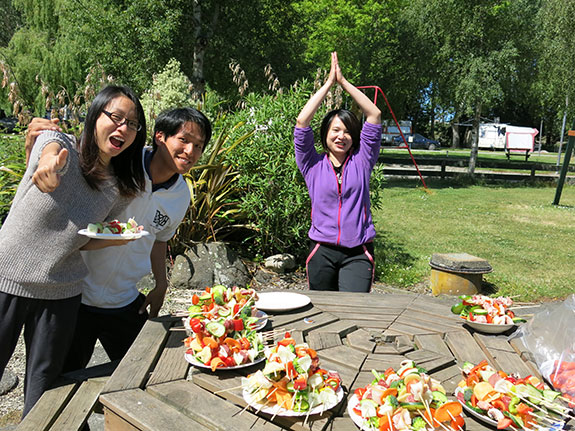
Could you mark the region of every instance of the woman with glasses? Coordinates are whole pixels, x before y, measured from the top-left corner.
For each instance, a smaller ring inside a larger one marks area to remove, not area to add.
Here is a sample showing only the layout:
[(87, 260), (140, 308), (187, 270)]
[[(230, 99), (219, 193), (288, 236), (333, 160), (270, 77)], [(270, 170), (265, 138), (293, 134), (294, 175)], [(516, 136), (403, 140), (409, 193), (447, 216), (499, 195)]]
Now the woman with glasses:
[[(308, 234), (311, 241), (310, 253), (306, 261), (306, 267), (309, 287), (313, 290), (324, 290), (370, 292), (374, 271), (373, 244), (375, 229), (371, 217), (369, 192), (370, 176), (378, 158), (382, 132), (379, 109), (369, 98), (345, 79), (339, 66), (337, 55), (334, 51), (331, 55), (331, 67), (329, 77), (322, 87), (311, 97), (298, 115), (294, 135), (296, 162), (306, 182), (311, 200), (311, 227)], [(366, 118), (366, 122), (362, 125), (354, 113), (344, 109), (331, 111), (324, 118), (321, 125), (321, 142), (325, 152), (319, 153), (315, 150), (313, 133), (310, 123), (332, 86), (340, 85), (359, 106)]]
[(111, 245), (120, 245), (126, 242), (90, 239), (77, 233), (91, 222), (99, 222), (115, 217), (144, 187), (144, 174), (141, 161), (141, 156), (146, 137), (144, 112), (136, 95), (128, 87), (110, 86), (102, 90), (95, 98), (87, 113), (84, 130), (78, 143), (73, 136), (53, 131), (44, 132), (38, 138), (28, 157), (28, 166), (14, 198), (12, 206), (0, 232), (0, 378), (12, 354), (23, 327), (26, 346), (26, 375), (24, 385), (25, 402), (23, 416), (27, 414), (45, 390), (49, 388), (60, 373), (73, 335), (83, 284), (88, 271), (82, 259), (80, 250), (101, 248)]

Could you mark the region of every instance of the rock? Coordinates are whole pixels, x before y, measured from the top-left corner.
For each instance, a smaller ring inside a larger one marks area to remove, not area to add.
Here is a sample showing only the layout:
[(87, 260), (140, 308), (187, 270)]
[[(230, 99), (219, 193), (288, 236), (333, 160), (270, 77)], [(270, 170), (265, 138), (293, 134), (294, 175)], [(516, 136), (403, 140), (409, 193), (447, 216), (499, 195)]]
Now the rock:
[(4, 395), (16, 387), (18, 383), (18, 377), (8, 369), (6, 368), (0, 381), (0, 395)]
[(263, 269), (259, 269), (256, 273), (254, 277), (256, 282), (261, 285), (264, 285), (269, 283), (277, 276), (275, 272), (273, 272), (267, 271)]
[(291, 270), (295, 269), (296, 265), (294, 256), (287, 254), (278, 254), (269, 257), (265, 259), (264, 263), (266, 268), (274, 271), (278, 273), (284, 273)]
[(251, 280), (249, 272), (246, 266), (239, 258), (226, 244), (219, 242), (202, 243), (192, 246), (184, 255), (180, 255), (176, 257), (170, 278), (171, 283), (175, 288), (186, 289), (203, 290), (205, 287), (220, 284), (230, 287), (236, 285), (240, 287), (245, 287)]

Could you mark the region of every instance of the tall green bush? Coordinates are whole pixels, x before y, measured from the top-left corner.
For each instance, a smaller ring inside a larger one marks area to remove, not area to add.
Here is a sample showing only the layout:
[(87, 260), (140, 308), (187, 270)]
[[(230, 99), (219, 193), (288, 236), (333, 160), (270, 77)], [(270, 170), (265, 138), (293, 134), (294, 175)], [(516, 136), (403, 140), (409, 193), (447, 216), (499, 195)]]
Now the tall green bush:
[(22, 134), (13, 135), (3, 134), (0, 137), (2, 144), (0, 151), (0, 227), (9, 211), (14, 195), (26, 168), (25, 164), (24, 143), (24, 139)]
[[(282, 252), (287, 252), (299, 255), (305, 253), (306, 235), (309, 228), (309, 199), (305, 183), (296, 166), (293, 144), (293, 131), (296, 117), (310, 95), (311, 85), (305, 84), (280, 94), (268, 95), (249, 94), (245, 99), (244, 108), (229, 116), (229, 120), (232, 124), (244, 122), (255, 130), (253, 136), (227, 155), (240, 174), (238, 184), (242, 191), (241, 208), (254, 227), (253, 233), (244, 241), (253, 254), (262, 256)], [(322, 118), (322, 113), (318, 112), (317, 117)]]

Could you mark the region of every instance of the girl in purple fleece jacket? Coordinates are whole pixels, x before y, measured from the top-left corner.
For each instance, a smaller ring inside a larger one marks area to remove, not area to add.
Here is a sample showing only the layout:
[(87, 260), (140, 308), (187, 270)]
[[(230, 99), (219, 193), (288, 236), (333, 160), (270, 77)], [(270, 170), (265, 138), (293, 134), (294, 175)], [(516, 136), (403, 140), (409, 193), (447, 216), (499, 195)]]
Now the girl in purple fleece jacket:
[[(337, 52), (331, 54), (331, 69), (327, 81), (308, 101), (298, 116), (294, 133), (296, 162), (306, 182), (312, 205), (310, 230), (311, 248), (306, 264), (309, 288), (313, 290), (331, 290), (369, 292), (373, 281), (374, 265), (372, 240), (375, 236), (375, 229), (371, 218), (369, 191), (370, 176), (379, 154), (381, 139), (380, 111), (368, 97), (344, 78), (338, 63)], [(342, 109), (329, 112), (323, 120), (321, 127), (321, 140), (325, 153), (318, 154), (315, 150), (313, 132), (310, 125), (314, 115), (332, 86), (337, 83), (350, 95), (363, 111), (366, 121), (363, 126), (352, 112)]]

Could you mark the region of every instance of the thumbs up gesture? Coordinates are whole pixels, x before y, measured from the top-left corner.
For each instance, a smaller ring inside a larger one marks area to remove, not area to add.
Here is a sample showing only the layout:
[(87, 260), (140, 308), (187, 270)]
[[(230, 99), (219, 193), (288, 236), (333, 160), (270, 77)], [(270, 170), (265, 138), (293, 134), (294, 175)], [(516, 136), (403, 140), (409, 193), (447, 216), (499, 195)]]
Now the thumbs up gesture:
[(60, 177), (59, 172), (65, 167), (68, 156), (68, 150), (63, 148), (56, 142), (52, 142), (43, 149), (37, 168), (32, 177), (32, 182), (37, 186), (39, 190), (45, 193), (53, 192), (57, 188), (60, 183)]

